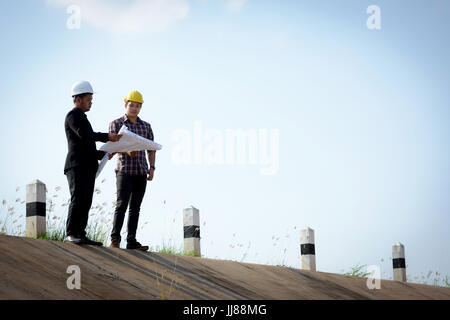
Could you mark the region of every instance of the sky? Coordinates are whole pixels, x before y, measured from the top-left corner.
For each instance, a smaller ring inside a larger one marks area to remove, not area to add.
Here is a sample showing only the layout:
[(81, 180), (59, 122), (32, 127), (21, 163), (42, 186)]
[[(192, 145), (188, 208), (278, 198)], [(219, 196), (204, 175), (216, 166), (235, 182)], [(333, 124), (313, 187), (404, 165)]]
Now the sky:
[[(49, 190), (47, 196), (57, 204), (53, 213), (64, 220), (67, 214), (68, 184), (63, 172), (67, 148), (63, 119), (73, 106), (70, 94), (71, 85), (78, 80), (89, 80), (95, 91), (92, 109), (86, 114), (96, 132), (107, 132), (109, 122), (124, 115), (123, 99), (131, 90), (139, 90), (145, 98), (140, 117), (152, 125), (156, 142), (164, 147), (156, 153), (155, 179), (148, 184), (142, 207), (137, 237), (139, 242), (155, 247), (170, 244), (181, 248), (183, 244), (183, 209), (192, 205), (200, 210), (201, 250), (203, 257), (300, 268), (300, 228), (314, 228), (317, 271), (341, 273), (358, 264), (380, 266), (383, 279), (392, 278), (392, 245), (399, 240), (405, 247), (407, 274), (411, 282), (419, 282), (431, 271), (450, 276), (449, 232), (450, 218), (450, 119), (449, 2), (445, 0), (419, 1), (345, 0), (341, 1), (191, 0), (116, 0), (22, 0), (0, 2), (1, 67), (2, 73), (0, 114), (3, 155), (0, 159), (0, 200), (7, 200), (0, 208), (0, 217), (12, 205), (18, 213), (25, 211), (25, 185), (36, 179), (43, 181)], [(99, 188), (92, 205), (107, 204), (106, 214), (112, 219), (111, 203), (115, 200), (115, 159), (108, 163), (95, 184)], [(245, 143), (239, 144), (232, 134), (245, 133)], [(379, 8), (378, 20), (368, 8), (371, 4)]]

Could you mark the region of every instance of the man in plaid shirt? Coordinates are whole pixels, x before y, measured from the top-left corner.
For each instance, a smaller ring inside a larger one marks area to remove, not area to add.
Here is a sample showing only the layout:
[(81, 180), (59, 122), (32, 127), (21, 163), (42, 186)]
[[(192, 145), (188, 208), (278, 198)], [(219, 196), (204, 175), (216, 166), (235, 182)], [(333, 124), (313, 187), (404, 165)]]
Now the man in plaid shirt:
[[(120, 233), (123, 225), (126, 210), (129, 204), (127, 232), (127, 249), (136, 249), (147, 251), (149, 246), (142, 246), (136, 239), (136, 234), (141, 204), (145, 193), (147, 182), (152, 180), (155, 168), (155, 157), (156, 151), (134, 151), (119, 154), (116, 169), (117, 200), (111, 237), (111, 247), (116, 248), (120, 248), (121, 237)], [(132, 91), (125, 100), (125, 106), (126, 114), (110, 123), (109, 128), (109, 133), (118, 133), (123, 124), (131, 131), (149, 140), (154, 140), (154, 136), (150, 124), (142, 120), (138, 117), (143, 103), (142, 95), (137, 91)], [(145, 156), (147, 152), (150, 168), (149, 168)]]

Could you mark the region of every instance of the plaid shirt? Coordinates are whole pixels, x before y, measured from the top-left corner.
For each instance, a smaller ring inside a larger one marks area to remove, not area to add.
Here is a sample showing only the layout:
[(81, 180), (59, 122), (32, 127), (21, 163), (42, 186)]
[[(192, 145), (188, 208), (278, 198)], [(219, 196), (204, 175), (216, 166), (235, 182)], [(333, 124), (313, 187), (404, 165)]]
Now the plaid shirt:
[[(128, 154), (118, 154), (118, 158), (117, 165), (116, 170), (115, 168), (116, 173), (121, 172), (125, 174), (136, 175), (146, 175), (149, 173), (149, 169), (145, 155), (145, 151), (143, 150), (138, 152), (135, 158), (130, 157)], [(130, 131), (143, 137), (150, 140), (154, 140), (154, 137), (152, 129), (149, 123), (143, 121), (137, 116), (137, 122), (133, 123), (129, 121), (127, 116), (125, 114), (124, 116), (115, 120), (110, 123), (109, 128), (109, 133), (118, 133), (122, 126), (125, 125)], [(147, 150), (147, 154), (151, 152), (150, 150)]]

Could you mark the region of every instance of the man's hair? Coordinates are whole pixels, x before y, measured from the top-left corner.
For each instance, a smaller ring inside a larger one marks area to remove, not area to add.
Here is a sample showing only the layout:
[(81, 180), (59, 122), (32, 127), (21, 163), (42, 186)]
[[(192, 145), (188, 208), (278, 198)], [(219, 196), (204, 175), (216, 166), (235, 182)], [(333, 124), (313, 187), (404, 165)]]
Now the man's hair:
[(142, 105), (144, 104), (135, 101), (129, 100), (128, 100), (124, 103), (127, 104), (130, 102), (132, 102), (140, 104), (142, 108)]
[(81, 98), (79, 99), (83, 99), (85, 96), (91, 94), (89, 93), (82, 93), (84, 94), (74, 95), (73, 98), (73, 103), (77, 102), (76, 101), (76, 98), (79, 97)]

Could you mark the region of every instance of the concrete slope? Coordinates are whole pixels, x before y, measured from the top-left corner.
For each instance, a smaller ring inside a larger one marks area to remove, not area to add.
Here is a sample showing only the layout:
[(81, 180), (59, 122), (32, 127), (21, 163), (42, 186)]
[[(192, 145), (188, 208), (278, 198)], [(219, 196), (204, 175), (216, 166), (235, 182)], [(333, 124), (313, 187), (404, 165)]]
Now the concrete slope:
[[(7, 236), (2, 235), (0, 239), (0, 299), (450, 299), (450, 289), (423, 285), (381, 280), (381, 290), (368, 290), (365, 279), (321, 272), (310, 272), (288, 267), (270, 266), (202, 258), (90, 246), (81, 246), (58, 242)], [(66, 283), (71, 274), (66, 273), (69, 265), (78, 265), (81, 271), (81, 290), (69, 290)]]

